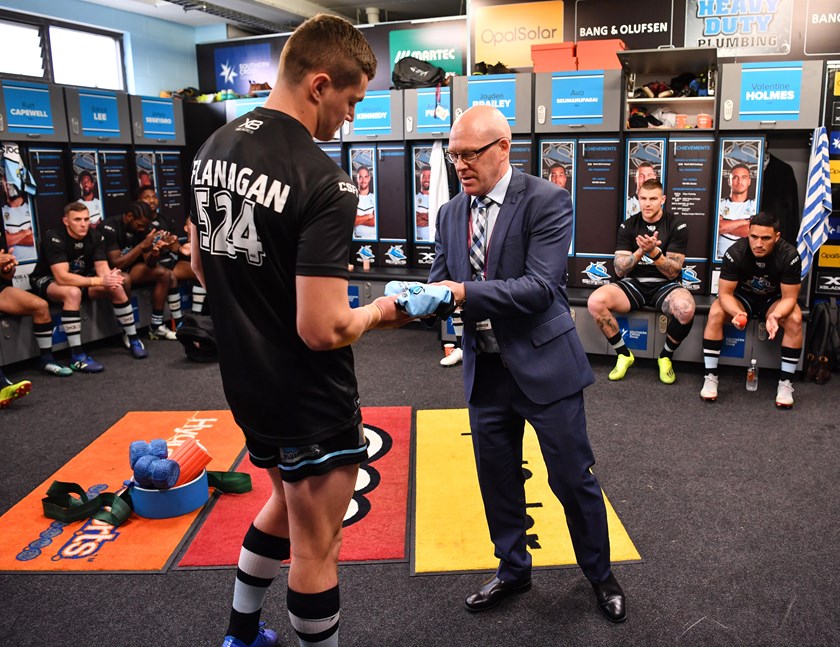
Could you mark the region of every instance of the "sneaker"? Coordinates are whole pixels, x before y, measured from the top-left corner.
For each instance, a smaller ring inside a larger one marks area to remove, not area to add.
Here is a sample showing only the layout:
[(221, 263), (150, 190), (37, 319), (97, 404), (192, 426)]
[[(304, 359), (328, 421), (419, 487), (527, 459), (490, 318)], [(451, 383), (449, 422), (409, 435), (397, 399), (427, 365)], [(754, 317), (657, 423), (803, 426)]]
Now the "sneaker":
[(103, 371), (104, 367), (100, 364), (92, 359), (89, 355), (75, 355), (71, 357), (72, 361), (70, 367), (72, 370), (86, 373), (98, 373)]
[(440, 360), (440, 364), (447, 367), (456, 365), (462, 361), (463, 356), (463, 352), (461, 348), (454, 348), (451, 353)]
[(676, 376), (674, 372), (671, 359), (667, 357), (660, 357), (657, 361), (659, 368), (659, 378), (662, 383), (667, 384), (672, 384), (676, 381)]
[(718, 394), (718, 389), (719, 379), (717, 375), (711, 374), (707, 374), (704, 379), (704, 383), (700, 393), (701, 398), (706, 401), (712, 402), (716, 401)]
[(269, 629), (263, 627), (264, 623), (260, 623), (259, 633), (253, 642), (247, 644), (236, 638), (229, 635), (225, 637), (222, 647), (279, 647), (280, 644), (276, 633)]
[(175, 332), (166, 327), (166, 326), (162, 324), (155, 328), (149, 328), (149, 338), (152, 340), (177, 340), (177, 336)]
[(31, 390), (31, 381), (25, 380), (20, 382), (12, 384), (9, 384), (0, 389), (0, 409), (4, 409), (8, 407), (12, 400), (26, 396)]
[(629, 355), (618, 354), (616, 364), (608, 377), (610, 381), (617, 381), (624, 378), (628, 370), (634, 363), (634, 357), (631, 352)]
[(59, 377), (67, 377), (73, 374), (73, 370), (54, 361), (48, 361), (41, 364), (41, 371), (47, 374), (50, 374)]
[(124, 331), (121, 336), (121, 339), (124, 346), (127, 350), (130, 350), (131, 346), (131, 344), (128, 336)]
[(148, 352), (140, 340), (136, 339), (130, 341), (130, 351), (132, 356), (136, 359), (143, 359), (148, 357)]
[(779, 380), (778, 385), (775, 403), (778, 408), (791, 409), (794, 403), (793, 395), (794, 389), (790, 381), (791, 380)]

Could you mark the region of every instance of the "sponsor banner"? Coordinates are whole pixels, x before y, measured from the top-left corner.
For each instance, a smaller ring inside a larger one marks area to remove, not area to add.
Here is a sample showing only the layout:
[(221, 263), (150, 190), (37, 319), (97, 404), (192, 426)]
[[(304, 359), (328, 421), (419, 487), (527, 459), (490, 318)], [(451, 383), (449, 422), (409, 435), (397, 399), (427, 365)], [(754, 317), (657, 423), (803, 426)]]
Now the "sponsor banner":
[(450, 113), (451, 109), (450, 88), (417, 89), (417, 115), (416, 128), (417, 132), (438, 133), (450, 130)]
[(390, 91), (384, 90), (382, 91), (371, 91), (366, 94), (363, 100), (357, 104), (353, 126), (355, 135), (388, 135), (392, 133), (391, 96)]
[(516, 126), (516, 77), (512, 73), (504, 75), (494, 75), (486, 77), (469, 77), (467, 82), (468, 90), (468, 106), (487, 105), (497, 108), (506, 118), (511, 128)]
[(746, 63), (742, 65), (741, 88), (739, 118), (743, 121), (755, 121), (764, 120), (781, 121), (798, 120), (800, 116), (800, 109), (802, 82), (802, 62), (780, 62), (771, 64), (761, 63)]
[(808, 0), (805, 18), (805, 33), (804, 54), (809, 55), (823, 55), (827, 54), (834, 55), (840, 54), (840, 7), (836, 0)]
[(86, 136), (94, 136), (109, 137), (118, 136), (120, 132), (118, 105), (116, 94), (112, 92), (97, 92), (85, 90), (79, 90), (79, 99), (82, 133)]
[(574, 40), (579, 41), (595, 39), (621, 39), (629, 50), (642, 49), (654, 49), (660, 46), (673, 44), (673, 3), (645, 3), (644, 11), (640, 11), (638, 5), (621, 0), (575, 0), (575, 13)]
[[(840, 213), (836, 214), (838, 215), (833, 214), (829, 216), (828, 223), (828, 240), (833, 241), (840, 241)], [(840, 204), (840, 201), (837, 203)]]
[(475, 54), (473, 60), (477, 62), (483, 61), (488, 63), (500, 61), (509, 68), (533, 68), (533, 61), (531, 57), (531, 45), (558, 43), (564, 41), (564, 2), (560, 0), (549, 1), (490, 6), (482, 6), (477, 2), (471, 3), (471, 15), (473, 28), (472, 41)]
[(649, 324), (650, 322), (648, 318), (627, 316), (617, 316), (616, 318), (622, 338), (629, 349), (642, 352), (648, 349), (650, 334)]
[(603, 72), (584, 71), (586, 72), (575, 72), (559, 73), (552, 75), (552, 100), (551, 121), (553, 125), (588, 124), (602, 124), (604, 114), (604, 76)]
[(747, 329), (743, 330), (739, 330), (730, 324), (724, 324), (724, 342), (719, 356), (729, 358), (742, 359), (745, 357), (746, 345), (746, 339)]
[(840, 295), (840, 271), (833, 269), (825, 269), (819, 268), (816, 273), (816, 278), (815, 293), (827, 296), (836, 296)]
[(249, 95), (251, 82), (274, 84), (278, 69), (278, 61), (272, 53), (270, 43), (263, 42), (230, 47), (220, 47), (213, 51), (217, 90), (231, 89), (238, 94)]
[(6, 127), (9, 132), (39, 135), (54, 135), (54, 127), (49, 88), (46, 84), (30, 83), (7, 80), (2, 80), (2, 87), (6, 110)]
[(830, 155), (836, 155), (840, 156), (840, 131), (835, 130), (831, 131), (829, 141), (829, 151)]
[(832, 185), (840, 184), (840, 160), (830, 160), (829, 164), (830, 166), (830, 180)]
[(175, 139), (176, 135), (175, 130), (175, 123), (173, 103), (173, 99), (163, 99), (143, 97), (141, 100), (141, 109), (144, 133), (144, 137), (152, 139)]
[(820, 249), (819, 254), (818, 265), (822, 268), (828, 267), (835, 268), (840, 268), (840, 245), (834, 245), (824, 244)]
[(713, 210), (713, 159), (715, 142), (713, 137), (672, 139), (668, 143), (669, 154), (667, 167), (668, 185), (666, 191), (667, 198), (664, 209), (685, 221), (689, 227), (689, 237), (687, 251), (687, 257), (707, 258), (709, 246), (710, 215)]
[(466, 42), (466, 23), (459, 21), (454, 23), (442, 22), (411, 29), (397, 30), (389, 32), (390, 74), (396, 62), (408, 56), (423, 60), (441, 68), (445, 71), (460, 75), (464, 74), (464, 52), (461, 45)]
[(605, 139), (603, 140), (579, 140), (577, 146), (575, 190), (575, 240), (574, 247), (576, 256), (613, 257), (617, 238), (618, 224), (616, 214), (620, 212), (621, 187), (623, 183), (621, 176), (621, 142), (617, 139)]
[(411, 257), (412, 259), (412, 266), (413, 266), (422, 270), (430, 270), (435, 258), (435, 247), (433, 243), (424, 244), (422, 243), (414, 243)]
[(789, 54), (791, 49), (791, 40), (794, 0), (686, 0), (684, 47), (717, 47), (719, 58), (728, 57)]

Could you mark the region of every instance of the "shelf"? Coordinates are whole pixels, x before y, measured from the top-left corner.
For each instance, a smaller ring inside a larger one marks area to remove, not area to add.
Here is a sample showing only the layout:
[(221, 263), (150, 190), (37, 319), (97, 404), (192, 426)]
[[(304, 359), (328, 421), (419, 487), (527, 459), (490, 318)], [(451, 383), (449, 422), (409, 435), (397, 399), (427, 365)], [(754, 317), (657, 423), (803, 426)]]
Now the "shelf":
[(686, 72), (699, 74), (717, 66), (717, 48), (681, 48), (677, 49), (626, 50), (615, 52), (625, 72), (629, 74), (666, 74), (673, 76)]
[(681, 103), (710, 103), (714, 104), (715, 98), (714, 96), (709, 96), (705, 97), (677, 97), (655, 98), (629, 98), (626, 100), (628, 104), (658, 104)]

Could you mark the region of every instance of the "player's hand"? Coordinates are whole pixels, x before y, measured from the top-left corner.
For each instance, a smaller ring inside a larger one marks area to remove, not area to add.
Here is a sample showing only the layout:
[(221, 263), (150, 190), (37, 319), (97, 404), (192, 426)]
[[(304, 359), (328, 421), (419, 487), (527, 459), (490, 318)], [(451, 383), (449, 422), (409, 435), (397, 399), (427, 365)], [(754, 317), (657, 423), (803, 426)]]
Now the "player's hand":
[(377, 329), (388, 328), (397, 328), (413, 320), (409, 315), (397, 307), (396, 300), (398, 295), (392, 296), (385, 296), (375, 299), (372, 304), (379, 308), (382, 314), (382, 318), (380, 322), (376, 327)]
[(13, 254), (9, 253), (2, 249), (0, 249), (0, 272), (7, 274), (13, 271), (18, 262), (16, 258)]
[(143, 252), (147, 252), (151, 251), (160, 238), (159, 232), (155, 229), (151, 229), (147, 234), (144, 239), (141, 243), (141, 248)]
[(732, 317), (732, 324), (736, 329), (740, 330), (744, 330), (748, 322), (748, 317), (746, 312), (741, 311)]
[(120, 270), (115, 267), (101, 277), (103, 281), (103, 286), (113, 290), (122, 286), (124, 282), (124, 276)]
[(773, 340), (779, 328), (778, 317), (774, 314), (768, 314), (765, 320), (765, 326), (770, 340)]

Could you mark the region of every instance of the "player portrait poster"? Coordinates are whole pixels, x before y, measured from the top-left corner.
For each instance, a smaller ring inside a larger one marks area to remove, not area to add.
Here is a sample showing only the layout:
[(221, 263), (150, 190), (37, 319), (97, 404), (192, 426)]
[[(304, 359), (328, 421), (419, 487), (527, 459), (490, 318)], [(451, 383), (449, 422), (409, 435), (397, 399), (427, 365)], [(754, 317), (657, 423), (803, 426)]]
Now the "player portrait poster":
[(765, 142), (763, 137), (720, 138), (720, 151), (718, 171), (718, 191), (717, 216), (715, 220), (715, 241), (714, 260), (721, 261), (728, 248), (739, 239), (748, 235), (749, 218), (759, 212), (758, 198), (761, 194), (761, 178), (763, 170), (763, 159)]
[(97, 151), (75, 149), (71, 151), (72, 171), (74, 184), (73, 197), (88, 208), (91, 226), (96, 227), (105, 216), (103, 209), (101, 198), (99, 163)]
[(21, 167), (20, 149), (15, 142), (7, 142), (2, 145), (0, 160), (0, 206), (7, 247), (6, 252), (13, 254), (19, 263), (15, 276), (15, 284), (26, 277), (37, 260), (37, 252), (36, 239), (37, 229), (31, 195), (27, 191), (20, 176), (28, 176), (25, 170), (15, 174)]
[(430, 227), (429, 218), (429, 194), (431, 183), (431, 158), (432, 146), (413, 146), (413, 203), (414, 241), (424, 243), (433, 243)]
[(540, 143), (540, 177), (560, 186), (568, 191), (574, 201), (575, 154), (576, 142), (572, 139), (566, 140), (545, 140)]
[(637, 214), (640, 210), (637, 194), (640, 186), (649, 179), (658, 179), (665, 187), (665, 149), (666, 141), (663, 137), (655, 139), (627, 139), (626, 185), (627, 189), (626, 194), (625, 219)]
[(375, 186), (376, 186), (375, 149), (371, 147), (351, 147), (349, 153), (351, 177), (359, 192), (359, 200), (353, 234), (353, 240), (368, 241), (377, 241), (377, 210)]
[(136, 151), (135, 156), (136, 182), (133, 188), (136, 192), (145, 187), (157, 188), (158, 184), (156, 180), (156, 158), (154, 152), (146, 151)]

